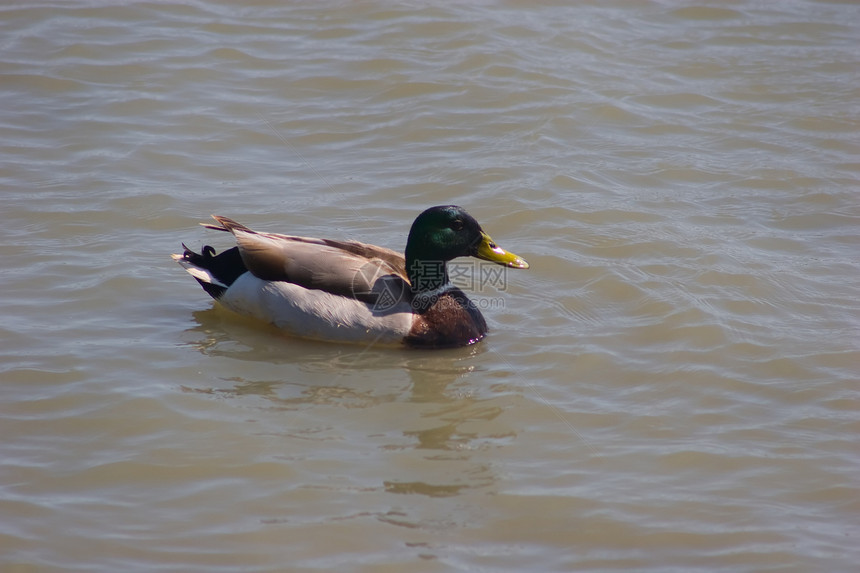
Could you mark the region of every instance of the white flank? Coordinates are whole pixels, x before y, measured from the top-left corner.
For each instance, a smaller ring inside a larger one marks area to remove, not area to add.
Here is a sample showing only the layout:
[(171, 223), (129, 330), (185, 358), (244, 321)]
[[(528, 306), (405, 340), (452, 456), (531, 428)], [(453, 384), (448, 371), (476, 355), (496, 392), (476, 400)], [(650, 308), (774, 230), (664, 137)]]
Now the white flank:
[(409, 303), (402, 303), (384, 312), (374, 311), (370, 305), (350, 298), (331, 294), (320, 290), (310, 290), (294, 284), (280, 281), (264, 281), (246, 272), (233, 283), (219, 300), (226, 308), (243, 315), (252, 317), (268, 322), (285, 331), (302, 337), (329, 341), (363, 343), (398, 344), (408, 334), (412, 326), (413, 317)]

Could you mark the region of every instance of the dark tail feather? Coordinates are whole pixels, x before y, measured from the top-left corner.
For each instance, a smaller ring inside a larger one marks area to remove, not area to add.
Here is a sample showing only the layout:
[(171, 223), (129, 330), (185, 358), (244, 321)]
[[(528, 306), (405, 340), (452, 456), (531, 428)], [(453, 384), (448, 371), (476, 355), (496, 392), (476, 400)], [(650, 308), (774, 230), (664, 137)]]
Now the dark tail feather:
[(220, 298), (232, 283), (247, 270), (241, 258), (238, 247), (234, 247), (224, 251), (220, 254), (215, 255), (215, 249), (208, 245), (203, 246), (201, 254), (195, 253), (183, 244), (184, 251), (181, 258), (194, 266), (208, 271), (219, 283), (208, 282), (195, 277), (198, 282), (209, 295), (216, 299)]

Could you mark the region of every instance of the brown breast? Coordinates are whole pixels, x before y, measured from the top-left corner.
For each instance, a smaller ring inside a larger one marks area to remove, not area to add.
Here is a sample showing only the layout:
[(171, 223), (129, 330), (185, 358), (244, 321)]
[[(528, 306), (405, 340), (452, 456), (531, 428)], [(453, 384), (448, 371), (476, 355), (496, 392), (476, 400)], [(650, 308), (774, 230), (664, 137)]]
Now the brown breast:
[[(421, 306), (416, 308), (417, 314), (410, 332), (404, 340), (407, 346), (422, 348), (460, 347), (472, 344), (483, 338), (488, 331), (486, 322), (479, 310), (460, 289), (454, 287), (440, 295), (427, 301)], [(414, 302), (418, 302), (422, 299), (418, 298)]]

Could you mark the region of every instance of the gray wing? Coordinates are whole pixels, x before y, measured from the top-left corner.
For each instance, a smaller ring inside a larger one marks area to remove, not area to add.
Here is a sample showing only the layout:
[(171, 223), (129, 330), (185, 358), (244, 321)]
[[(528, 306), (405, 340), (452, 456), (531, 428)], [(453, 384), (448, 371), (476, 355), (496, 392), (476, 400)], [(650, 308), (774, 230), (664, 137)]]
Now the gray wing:
[(215, 216), (222, 227), (206, 226), (222, 230), (229, 230), (235, 236), (243, 262), (251, 273), (263, 280), (289, 282), (311, 289), (316, 289), (375, 304), (382, 297), (400, 300), (409, 295), (409, 285), (405, 277), (405, 263), (403, 257), (392, 250), (353, 241), (338, 241), (256, 232), (227, 218)]

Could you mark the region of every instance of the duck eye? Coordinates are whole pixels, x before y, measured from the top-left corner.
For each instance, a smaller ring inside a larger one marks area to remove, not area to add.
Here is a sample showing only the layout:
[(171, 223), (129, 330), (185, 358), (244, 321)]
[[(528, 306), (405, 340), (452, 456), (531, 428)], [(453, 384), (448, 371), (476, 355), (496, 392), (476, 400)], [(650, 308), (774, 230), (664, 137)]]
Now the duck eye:
[(464, 223), (462, 220), (456, 219), (458, 220), (454, 220), (451, 224), (451, 228), (455, 231), (459, 231), (463, 229), (464, 227)]

